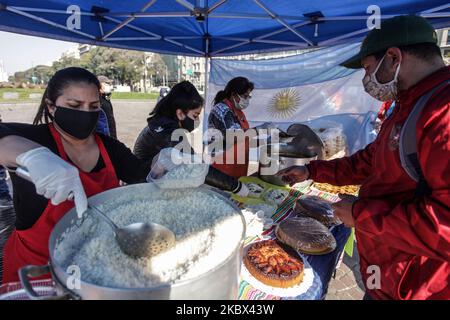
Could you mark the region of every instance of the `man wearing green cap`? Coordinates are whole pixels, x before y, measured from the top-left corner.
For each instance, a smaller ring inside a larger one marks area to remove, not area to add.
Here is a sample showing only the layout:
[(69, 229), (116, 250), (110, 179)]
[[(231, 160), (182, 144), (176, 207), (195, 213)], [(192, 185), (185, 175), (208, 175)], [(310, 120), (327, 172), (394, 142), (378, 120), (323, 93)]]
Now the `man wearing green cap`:
[(341, 65), (351, 68), (364, 68), (366, 73), (362, 81), (366, 92), (380, 101), (394, 100), (396, 105), (392, 114), (383, 124), (376, 140), (365, 148), (349, 157), (328, 161), (315, 161), (306, 166), (292, 167), (282, 171), (278, 174), (291, 184), (311, 178), (315, 181), (339, 185), (361, 184), (359, 198), (344, 198), (333, 206), (336, 214), (347, 225), (355, 228), (358, 249), (360, 256), (360, 270), (366, 286), (366, 299), (450, 299), (450, 108), (450, 67), (445, 67), (437, 42), (436, 32), (426, 20), (417, 16), (400, 16), (383, 21), (380, 28), (370, 31), (363, 42), (359, 53)]

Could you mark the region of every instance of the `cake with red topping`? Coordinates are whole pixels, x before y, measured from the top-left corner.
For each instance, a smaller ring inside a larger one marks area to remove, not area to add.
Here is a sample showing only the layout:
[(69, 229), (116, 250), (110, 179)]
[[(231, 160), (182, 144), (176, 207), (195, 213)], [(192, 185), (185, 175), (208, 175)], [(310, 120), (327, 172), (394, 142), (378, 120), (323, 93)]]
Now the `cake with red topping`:
[(244, 258), (244, 264), (251, 275), (263, 283), (274, 287), (285, 288), (292, 287), (301, 283), (303, 279), (304, 266), (299, 256), (289, 253), (284, 249), (274, 240), (265, 240), (251, 244)]

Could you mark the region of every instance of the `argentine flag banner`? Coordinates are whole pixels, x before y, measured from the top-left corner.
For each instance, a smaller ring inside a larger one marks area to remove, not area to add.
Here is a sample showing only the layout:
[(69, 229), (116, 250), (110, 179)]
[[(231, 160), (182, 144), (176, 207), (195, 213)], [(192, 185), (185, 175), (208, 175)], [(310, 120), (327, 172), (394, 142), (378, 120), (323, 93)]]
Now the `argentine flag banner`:
[(273, 122), (277, 123), (290, 122), (303, 122), (330, 115), (349, 113), (354, 114), (365, 114), (369, 111), (378, 111), (382, 104), (368, 95), (364, 90), (362, 83), (364, 75), (364, 70), (352, 70), (338, 65), (359, 51), (359, 44), (346, 45), (334, 46), (283, 58), (262, 60), (235, 60), (215, 59), (211, 60), (211, 69), (205, 109), (205, 116), (206, 120), (213, 105), (213, 101), (217, 92), (224, 89), (228, 81), (235, 77), (240, 76), (248, 78), (255, 86), (249, 107), (244, 111), (249, 122), (253, 123), (262, 122)]

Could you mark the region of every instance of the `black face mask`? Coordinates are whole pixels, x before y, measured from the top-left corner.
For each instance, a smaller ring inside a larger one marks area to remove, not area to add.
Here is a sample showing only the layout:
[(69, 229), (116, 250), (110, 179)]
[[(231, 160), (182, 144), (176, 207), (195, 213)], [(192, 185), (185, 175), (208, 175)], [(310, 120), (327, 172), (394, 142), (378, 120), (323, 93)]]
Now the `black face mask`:
[(91, 112), (78, 110), (64, 107), (56, 106), (56, 110), (54, 116), (54, 120), (57, 125), (65, 132), (70, 135), (78, 139), (83, 140), (87, 138), (94, 130), (96, 127), (100, 112), (101, 111), (93, 111)]
[(196, 121), (192, 119), (187, 115), (185, 115), (185, 119), (180, 121), (183, 128), (191, 132), (197, 127), (195, 122)]

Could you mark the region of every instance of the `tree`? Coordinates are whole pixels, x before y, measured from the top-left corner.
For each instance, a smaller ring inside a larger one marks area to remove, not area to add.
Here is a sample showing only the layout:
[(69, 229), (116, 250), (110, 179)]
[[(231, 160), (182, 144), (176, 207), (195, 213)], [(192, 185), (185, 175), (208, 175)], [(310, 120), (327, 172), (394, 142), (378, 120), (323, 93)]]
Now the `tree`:
[(54, 72), (54, 67), (47, 66), (43, 65), (38, 65), (38, 66), (22, 71), (16, 72), (13, 77), (13, 81), (17, 83), (28, 82), (33, 82), (32, 78), (35, 77), (35, 80), (36, 84), (42, 84), (47, 83)]
[(147, 69), (148, 69), (149, 74), (153, 76), (155, 79), (156, 85), (161, 85), (162, 83), (162, 77), (165, 73), (166, 69), (166, 65), (161, 55), (159, 54), (153, 54), (150, 62)]
[(80, 64), (80, 60), (72, 57), (62, 57), (57, 61), (53, 62), (53, 63), (52, 67), (55, 72), (58, 70), (63, 69), (69, 67), (84, 67), (84, 66)]
[(165, 74), (166, 66), (160, 54), (152, 54), (149, 62), (144, 52), (103, 47), (92, 47), (88, 52), (82, 55), (80, 59), (69, 57), (63, 57), (57, 61), (53, 62), (52, 67), (44, 66), (38, 66), (28, 70), (15, 73), (14, 78), (16, 82), (31, 82), (31, 76), (37, 77), (38, 83), (46, 83), (57, 70), (73, 66), (85, 68), (96, 75), (103, 75), (119, 83), (129, 85), (133, 91), (136, 85), (144, 76), (147, 67), (147, 73), (155, 78), (160, 74), (159, 83), (161, 83), (162, 75)]
[(136, 51), (118, 49), (114, 49), (102, 47), (95, 47), (81, 57), (81, 64), (94, 73), (98, 75), (104, 75), (117, 81), (122, 84), (126, 84), (130, 86), (133, 91), (134, 88), (134, 84), (140, 80), (143, 76), (145, 63), (144, 58), (144, 53)]

